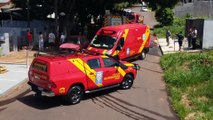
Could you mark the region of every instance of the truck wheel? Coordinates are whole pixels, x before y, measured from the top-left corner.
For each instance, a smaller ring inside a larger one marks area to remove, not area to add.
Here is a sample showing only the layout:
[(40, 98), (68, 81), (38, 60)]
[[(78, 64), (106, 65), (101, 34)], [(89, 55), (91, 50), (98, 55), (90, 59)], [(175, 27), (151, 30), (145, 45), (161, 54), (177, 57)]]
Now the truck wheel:
[(65, 95), (66, 99), (65, 100), (70, 104), (74, 105), (75, 104), (79, 103), (81, 100), (83, 96), (83, 91), (82, 87), (81, 87), (77, 85), (72, 87), (71, 87), (68, 92), (66, 96)]
[(146, 52), (144, 51), (142, 51), (141, 55), (139, 57), (140, 60), (144, 60), (146, 57)]
[(129, 74), (127, 74), (124, 78), (120, 86), (122, 90), (123, 89), (128, 89), (132, 87), (133, 83), (133, 77)]

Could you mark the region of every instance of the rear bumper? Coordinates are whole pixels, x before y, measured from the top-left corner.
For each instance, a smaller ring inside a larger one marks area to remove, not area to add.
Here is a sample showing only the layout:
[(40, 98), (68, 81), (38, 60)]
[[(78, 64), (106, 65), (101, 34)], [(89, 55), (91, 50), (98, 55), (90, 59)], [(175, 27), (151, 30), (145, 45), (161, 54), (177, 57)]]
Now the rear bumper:
[(32, 91), (33, 91), (38, 94), (42, 96), (52, 97), (56, 96), (54, 92), (50, 90), (45, 89), (35, 85), (29, 82), (28, 83), (30, 86)]

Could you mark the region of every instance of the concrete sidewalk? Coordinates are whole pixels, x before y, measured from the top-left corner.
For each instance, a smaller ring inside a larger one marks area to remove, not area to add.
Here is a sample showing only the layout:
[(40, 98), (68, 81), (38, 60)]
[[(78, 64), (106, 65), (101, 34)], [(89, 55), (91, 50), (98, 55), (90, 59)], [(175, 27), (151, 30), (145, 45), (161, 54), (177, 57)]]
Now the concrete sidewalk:
[(198, 52), (202, 50), (198, 49), (194, 50), (188, 48), (188, 42), (186, 38), (183, 40), (182, 47), (181, 51), (179, 51), (179, 45), (177, 39), (170, 39), (170, 44), (171, 45), (167, 46), (166, 38), (161, 38), (159, 39), (158, 40), (159, 44), (162, 50), (163, 54), (168, 54), (182, 52)]
[[(3, 101), (5, 101), (7, 99), (11, 99), (11, 97), (15, 97), (19, 94), (21, 93), (17, 93), (17, 95), (13, 95), (13, 96), (7, 94), (13, 94), (10, 92), (15, 92), (20, 91), (16, 88), (19, 86), (23, 84), (24, 83), (26, 83), (28, 77), (27, 73), (28, 75), (28, 67), (25, 65), (5, 63), (0, 63), (0, 65), (6, 67), (8, 71), (6, 73), (0, 74), (0, 102)], [(22, 88), (26, 90), (30, 88)], [(23, 90), (19, 90), (22, 91), (23, 93)]]
[[(163, 54), (167, 54), (180, 52), (179, 49), (179, 45), (176, 39), (174, 40), (175, 39), (170, 39), (170, 44), (171, 45), (167, 46), (167, 43), (165, 38), (160, 38), (159, 40), (158, 38), (159, 45), (160, 45), (163, 52)], [(182, 51), (186, 51), (188, 48), (188, 43), (186, 39), (184, 39), (183, 42)]]

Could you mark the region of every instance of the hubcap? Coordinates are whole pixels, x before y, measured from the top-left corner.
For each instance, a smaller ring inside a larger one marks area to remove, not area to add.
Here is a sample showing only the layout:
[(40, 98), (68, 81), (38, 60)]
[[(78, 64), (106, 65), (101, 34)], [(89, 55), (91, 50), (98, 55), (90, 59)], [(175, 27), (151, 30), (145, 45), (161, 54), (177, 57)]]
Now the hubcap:
[(125, 80), (123, 83), (123, 88), (129, 88), (131, 86), (132, 82), (132, 80), (128, 79), (129, 80)]
[(71, 98), (74, 104), (75, 103), (76, 103), (80, 100), (81, 96), (81, 90), (77, 88), (73, 89), (73, 90), (71, 94)]

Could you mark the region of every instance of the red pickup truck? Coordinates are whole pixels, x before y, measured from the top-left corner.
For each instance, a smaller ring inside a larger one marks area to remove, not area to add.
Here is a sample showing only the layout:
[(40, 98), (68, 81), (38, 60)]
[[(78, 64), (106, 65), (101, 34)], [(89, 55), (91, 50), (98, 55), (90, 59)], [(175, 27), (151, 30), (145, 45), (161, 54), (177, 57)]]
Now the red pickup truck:
[(28, 73), (29, 79), (28, 83), (31, 87), (33, 91), (40, 95), (45, 96), (64, 96), (65, 100), (70, 104), (76, 104), (80, 102), (84, 93), (89, 93), (105, 89), (114, 87), (119, 86), (123, 89), (128, 89), (132, 87), (133, 81), (136, 77), (137, 71), (139, 69), (138, 65), (122, 61), (120, 61), (109, 56), (97, 54), (93, 55), (86, 53), (75, 52), (71, 54), (69, 53), (67, 54), (65, 53), (57, 55), (41, 56), (34, 59), (31, 65)]

